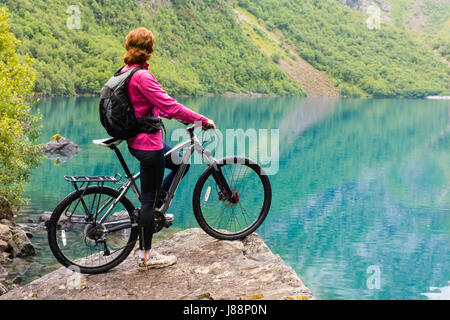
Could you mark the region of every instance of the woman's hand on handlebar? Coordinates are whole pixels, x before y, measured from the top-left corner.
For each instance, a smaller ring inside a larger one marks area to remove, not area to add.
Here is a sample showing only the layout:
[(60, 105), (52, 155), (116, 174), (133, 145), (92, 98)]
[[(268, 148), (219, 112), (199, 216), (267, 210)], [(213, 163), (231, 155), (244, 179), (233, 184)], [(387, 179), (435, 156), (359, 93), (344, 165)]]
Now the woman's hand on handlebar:
[(207, 123), (203, 126), (203, 130), (217, 129), (216, 128), (216, 126), (213, 120), (209, 119)]

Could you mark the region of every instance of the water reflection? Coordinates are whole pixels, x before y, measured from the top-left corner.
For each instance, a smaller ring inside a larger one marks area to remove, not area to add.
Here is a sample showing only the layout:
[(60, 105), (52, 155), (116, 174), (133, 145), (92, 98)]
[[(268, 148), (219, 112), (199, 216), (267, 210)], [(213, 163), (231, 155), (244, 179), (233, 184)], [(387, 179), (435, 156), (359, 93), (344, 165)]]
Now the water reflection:
[[(181, 98), (183, 104), (214, 119), (220, 128), (265, 129), (280, 128), (280, 150), (279, 173), (270, 177), (273, 191), (273, 205), (268, 218), (259, 231), (269, 246), (297, 271), (303, 280), (319, 298), (340, 299), (411, 299), (432, 298), (436, 296), (421, 294), (430, 291), (430, 287), (446, 288), (449, 280), (450, 203), (450, 106), (448, 101), (382, 99), (378, 100), (349, 99), (335, 100), (292, 98)], [(47, 159), (33, 173), (32, 180), (27, 189), (30, 202), (28, 217), (35, 219), (40, 212), (52, 209), (71, 188), (61, 177), (65, 175), (109, 175), (120, 171), (120, 166), (112, 153), (89, 143), (93, 139), (102, 138), (105, 134), (98, 120), (98, 100), (91, 98), (56, 98), (40, 102), (39, 106), (44, 117), (44, 129), (41, 142), (47, 142), (53, 134), (59, 133), (81, 146), (80, 155), (56, 168)], [(176, 219), (175, 228), (198, 227), (191, 210), (192, 189), (204, 166), (195, 165), (180, 186), (173, 209)], [(43, 236), (36, 235), (39, 250), (35, 262), (50, 265), (51, 257)], [(380, 289), (369, 289), (367, 283), (371, 266), (376, 266), (380, 272)], [(138, 169), (137, 162), (127, 154), (125, 145), (120, 147), (134, 172)], [(183, 125), (167, 121), (168, 134)], [(36, 266), (27, 279), (40, 275)]]

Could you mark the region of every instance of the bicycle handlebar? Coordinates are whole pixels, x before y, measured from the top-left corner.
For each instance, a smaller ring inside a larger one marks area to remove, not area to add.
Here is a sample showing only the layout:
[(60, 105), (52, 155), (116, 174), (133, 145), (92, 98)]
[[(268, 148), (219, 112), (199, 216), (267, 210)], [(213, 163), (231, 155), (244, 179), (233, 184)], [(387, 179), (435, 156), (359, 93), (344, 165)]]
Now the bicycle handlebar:
[(213, 125), (212, 125), (209, 123), (207, 123), (207, 124), (203, 126), (204, 131), (205, 130), (209, 130), (214, 128)]
[[(208, 123), (201, 128), (206, 131), (211, 129), (214, 127), (210, 124)], [(176, 120), (180, 123), (186, 126), (190, 125), (192, 124), (181, 120)], [(188, 130), (191, 128), (187, 128)]]

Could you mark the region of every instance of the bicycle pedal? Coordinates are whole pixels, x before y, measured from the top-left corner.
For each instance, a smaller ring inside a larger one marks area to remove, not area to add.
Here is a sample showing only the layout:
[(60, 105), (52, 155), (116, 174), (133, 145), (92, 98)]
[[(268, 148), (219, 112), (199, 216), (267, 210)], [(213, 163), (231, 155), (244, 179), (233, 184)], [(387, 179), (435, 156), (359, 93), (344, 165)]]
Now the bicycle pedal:
[(164, 225), (165, 228), (170, 228), (168, 227), (172, 226), (172, 221), (166, 221)]
[(140, 212), (140, 208), (136, 208), (133, 213), (133, 217), (135, 222), (138, 222), (139, 220)]

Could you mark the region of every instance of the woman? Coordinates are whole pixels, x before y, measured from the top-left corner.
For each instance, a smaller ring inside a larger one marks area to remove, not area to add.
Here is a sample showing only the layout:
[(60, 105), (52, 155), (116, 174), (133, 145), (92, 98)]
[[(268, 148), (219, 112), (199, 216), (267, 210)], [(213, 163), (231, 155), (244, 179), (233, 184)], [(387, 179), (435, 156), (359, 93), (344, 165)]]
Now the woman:
[[(141, 133), (127, 141), (130, 153), (140, 161), (141, 183), (141, 209), (139, 223), (139, 269), (158, 268), (165, 267), (176, 263), (176, 256), (163, 256), (151, 248), (152, 238), (154, 231), (154, 214), (155, 206), (158, 206), (159, 193), (163, 193), (168, 190), (180, 165), (175, 164), (171, 159), (165, 159), (164, 154), (171, 148), (162, 141), (162, 131), (150, 134)], [(148, 61), (152, 58), (154, 39), (152, 32), (143, 27), (130, 31), (126, 38), (126, 46), (127, 52), (123, 58), (126, 65), (121, 72), (140, 65), (146, 68), (136, 72), (131, 79), (128, 86), (129, 97), (137, 117), (146, 116), (153, 106), (152, 114), (169, 119), (175, 118), (190, 123), (201, 122), (203, 127), (215, 129), (215, 125), (213, 121), (188, 109), (169, 96), (162, 88), (155, 78), (148, 70)], [(163, 180), (165, 167), (173, 171)], [(173, 220), (173, 216), (168, 218)]]

